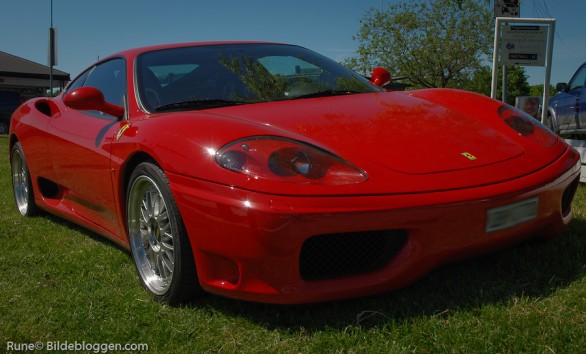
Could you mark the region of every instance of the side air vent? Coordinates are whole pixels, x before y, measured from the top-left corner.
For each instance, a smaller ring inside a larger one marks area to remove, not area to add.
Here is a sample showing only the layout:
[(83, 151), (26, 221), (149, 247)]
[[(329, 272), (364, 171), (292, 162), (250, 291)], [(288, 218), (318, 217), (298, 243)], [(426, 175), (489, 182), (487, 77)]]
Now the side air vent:
[(61, 113), (59, 109), (55, 103), (50, 100), (46, 99), (42, 100), (40, 100), (35, 103), (35, 108), (45, 115), (51, 117), (56, 117), (60, 116)]

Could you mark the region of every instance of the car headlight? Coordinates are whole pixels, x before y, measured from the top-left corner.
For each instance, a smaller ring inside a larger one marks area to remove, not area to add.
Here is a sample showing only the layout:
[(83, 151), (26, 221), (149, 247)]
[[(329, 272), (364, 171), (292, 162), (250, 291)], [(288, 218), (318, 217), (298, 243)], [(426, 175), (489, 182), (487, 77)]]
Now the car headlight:
[(316, 147), (302, 142), (280, 137), (270, 136), (255, 136), (235, 141), (219, 149), (215, 155), (215, 160), (221, 167), (237, 173), (243, 174), (255, 179), (267, 179), (278, 180), (291, 183), (310, 184), (328, 184), (332, 185), (353, 184), (363, 182), (368, 179), (366, 173), (344, 160), (328, 152)]
[(558, 136), (552, 132), (531, 116), (524, 112), (508, 105), (503, 105), (499, 107), (498, 113), (501, 118), (510, 127), (522, 136), (526, 137), (538, 144), (545, 147), (550, 147), (556, 144), (558, 140)]

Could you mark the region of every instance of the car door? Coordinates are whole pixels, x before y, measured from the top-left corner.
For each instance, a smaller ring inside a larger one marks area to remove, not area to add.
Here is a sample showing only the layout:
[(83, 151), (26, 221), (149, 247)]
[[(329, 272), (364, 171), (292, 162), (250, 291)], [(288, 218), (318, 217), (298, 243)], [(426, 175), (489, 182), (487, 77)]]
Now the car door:
[(557, 120), (561, 133), (574, 131), (578, 129), (586, 129), (586, 90), (585, 86), (586, 78), (586, 65), (582, 65), (574, 75), (568, 85), (568, 89), (565, 93), (561, 93), (554, 108), (557, 112)]
[[(49, 129), (50, 134), (48, 145), (57, 181), (66, 191), (73, 212), (117, 235), (121, 234), (116, 215), (116, 206), (114, 200), (110, 164), (110, 143), (118, 123), (118, 118), (96, 111), (79, 111), (69, 108), (65, 108), (60, 116), (52, 120)], [(126, 76), (125, 61), (121, 59), (114, 59), (99, 64), (88, 71), (68, 87), (68, 91), (81, 86), (89, 86), (97, 88), (103, 93), (106, 101), (123, 107), (126, 93)]]

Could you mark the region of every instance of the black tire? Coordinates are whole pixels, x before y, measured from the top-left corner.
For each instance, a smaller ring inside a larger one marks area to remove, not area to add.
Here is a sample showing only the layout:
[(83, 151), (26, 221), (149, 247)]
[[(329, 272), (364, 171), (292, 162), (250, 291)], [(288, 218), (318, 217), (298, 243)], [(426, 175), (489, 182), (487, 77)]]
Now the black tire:
[(162, 170), (156, 165), (149, 162), (138, 164), (131, 175), (126, 199), (127, 219), (126, 223), (132, 256), (142, 285), (159, 301), (173, 305), (177, 305), (191, 301), (202, 292), (196, 272), (194, 258), (189, 240), (175, 201), (170, 191), (168, 179)]
[(31, 178), (26, 160), (21, 144), (18, 142), (12, 147), (10, 160), (11, 164), (11, 174), (14, 196), (17, 208), (21, 214), (26, 217), (35, 216), (38, 212), (38, 208), (35, 201)]

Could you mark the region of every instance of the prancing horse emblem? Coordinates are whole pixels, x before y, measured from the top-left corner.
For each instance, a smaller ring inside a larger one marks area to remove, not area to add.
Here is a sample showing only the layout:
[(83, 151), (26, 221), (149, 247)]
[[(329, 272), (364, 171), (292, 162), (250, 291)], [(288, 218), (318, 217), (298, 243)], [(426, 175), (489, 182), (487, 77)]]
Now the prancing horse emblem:
[(471, 161), (473, 161), (477, 160), (477, 157), (468, 152), (462, 152), (461, 155), (465, 157)]
[(116, 141), (118, 141), (126, 130), (131, 126), (129, 123), (126, 123), (120, 130), (117, 134), (116, 137)]

